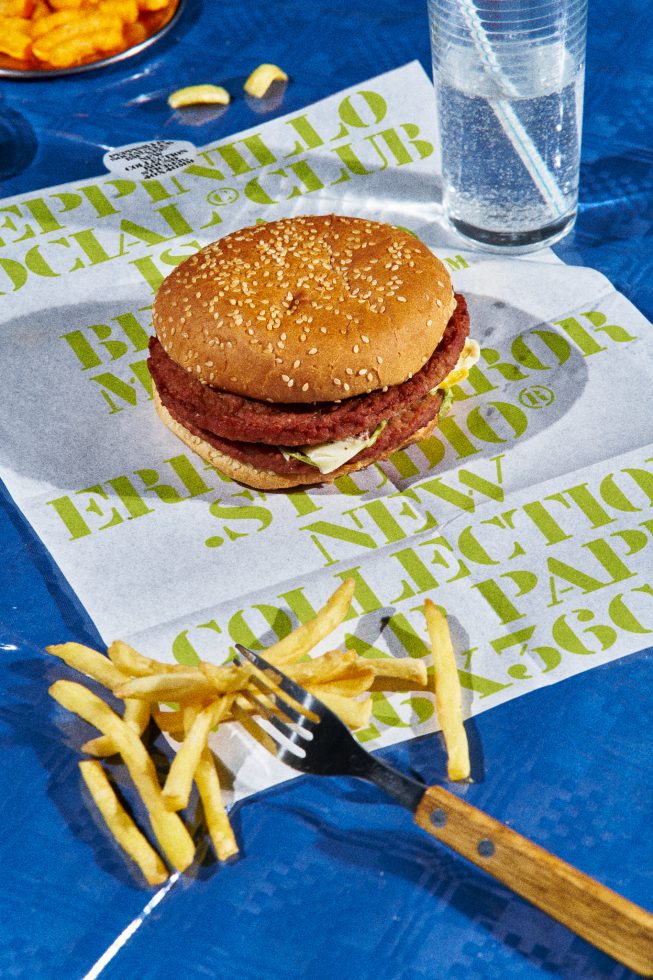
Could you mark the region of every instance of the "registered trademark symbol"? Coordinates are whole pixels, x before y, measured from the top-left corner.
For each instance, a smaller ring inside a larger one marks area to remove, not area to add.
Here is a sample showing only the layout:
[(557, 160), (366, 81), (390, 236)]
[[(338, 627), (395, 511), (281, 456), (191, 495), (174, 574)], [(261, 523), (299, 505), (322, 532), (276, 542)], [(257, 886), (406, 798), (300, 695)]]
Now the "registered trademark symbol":
[(554, 402), (555, 398), (553, 391), (549, 388), (542, 385), (532, 385), (521, 390), (518, 400), (524, 407), (536, 409), (549, 406)]
[(234, 203), (239, 198), (239, 192), (233, 188), (222, 188), (211, 191), (207, 196), (207, 201), (211, 204), (222, 206)]

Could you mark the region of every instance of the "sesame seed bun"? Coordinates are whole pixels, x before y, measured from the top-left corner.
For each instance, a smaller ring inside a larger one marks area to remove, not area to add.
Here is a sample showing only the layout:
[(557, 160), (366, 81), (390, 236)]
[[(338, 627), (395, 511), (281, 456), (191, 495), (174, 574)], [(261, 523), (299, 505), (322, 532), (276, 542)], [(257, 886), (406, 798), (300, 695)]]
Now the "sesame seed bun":
[[(283, 490), (302, 485), (310, 485), (333, 482), (338, 477), (357, 471), (370, 465), (370, 460), (345, 464), (332, 473), (322, 474), (318, 471), (308, 476), (298, 475), (286, 476), (273, 470), (256, 467), (220, 451), (199, 436), (191, 432), (182, 424), (173, 418), (162, 403), (155, 387), (154, 389), (154, 405), (161, 420), (186, 446), (221, 472), (236, 481), (252, 488), (263, 490)], [(416, 432), (400, 446), (396, 446), (375, 458), (375, 463), (388, 458), (392, 453), (411, 444), (427, 438), (437, 426), (437, 417)]]
[(338, 401), (402, 383), (420, 370), (436, 348), (456, 305), (450, 278), (443, 264), (415, 237), (396, 227), (356, 218), (331, 215), (289, 218), (239, 230), (200, 250), (176, 268), (159, 288), (152, 311), (155, 331), (167, 355), (204, 384), (247, 397), (288, 404)]

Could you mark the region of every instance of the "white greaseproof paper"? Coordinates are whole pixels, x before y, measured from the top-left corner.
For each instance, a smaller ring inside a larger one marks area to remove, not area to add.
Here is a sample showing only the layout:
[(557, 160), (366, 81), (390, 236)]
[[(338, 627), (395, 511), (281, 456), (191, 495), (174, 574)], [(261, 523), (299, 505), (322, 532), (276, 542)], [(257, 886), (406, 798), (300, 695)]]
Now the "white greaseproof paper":
[[(357, 582), (351, 617), (321, 649), (345, 644), (367, 656), (429, 656), (422, 604), (427, 595), (448, 612), (469, 715), (644, 647), (653, 631), (653, 416), (650, 409), (653, 339), (649, 323), (597, 272), (563, 265), (548, 251), (518, 261), (465, 251), (440, 225), (431, 85), (420, 67), (414, 63), (335, 95), (305, 110), (204, 148), (181, 174), (143, 181), (109, 175), (3, 201), (0, 258), (0, 350), (6, 379), (0, 409), (0, 476), (108, 642), (122, 637), (146, 654), (170, 661), (224, 660), (236, 641), (262, 649), (311, 616), (346, 576)], [(423, 239), (450, 269), (456, 289), (465, 294), (482, 359), (455, 391), (453, 410), (430, 439), (331, 486), (285, 494), (256, 492), (229, 481), (193, 454), (160, 423), (153, 408), (146, 362), (152, 295), (170, 269), (202, 245), (241, 226), (294, 214), (332, 211), (398, 223)], [(436, 729), (432, 697), (421, 692), (374, 696), (372, 724), (358, 736), (371, 748)], [(221, 758), (234, 775), (234, 798), (291, 775), (232, 725), (218, 734)]]

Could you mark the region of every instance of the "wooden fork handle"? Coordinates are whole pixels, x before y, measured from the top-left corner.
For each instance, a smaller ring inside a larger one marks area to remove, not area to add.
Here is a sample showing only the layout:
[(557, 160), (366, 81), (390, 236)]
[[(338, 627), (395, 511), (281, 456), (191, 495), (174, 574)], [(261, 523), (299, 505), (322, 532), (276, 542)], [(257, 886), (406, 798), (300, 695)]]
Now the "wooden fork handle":
[(491, 817), (440, 787), (431, 787), (426, 792), (416, 811), (415, 820), (426, 831), (576, 933), (633, 970), (645, 976), (653, 976), (653, 915), (599, 883)]

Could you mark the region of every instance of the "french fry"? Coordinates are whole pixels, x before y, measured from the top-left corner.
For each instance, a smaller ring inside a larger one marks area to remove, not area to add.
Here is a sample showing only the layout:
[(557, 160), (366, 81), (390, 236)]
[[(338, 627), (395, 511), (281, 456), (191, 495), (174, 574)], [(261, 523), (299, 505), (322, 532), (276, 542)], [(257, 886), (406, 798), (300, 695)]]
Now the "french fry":
[(119, 640), (111, 643), (107, 652), (109, 658), (124, 674), (136, 677), (141, 676), (145, 677), (152, 674), (171, 673), (184, 673), (194, 669), (192, 666), (179, 664), (165, 664), (151, 658), (145, 657), (128, 644)]
[(281, 667), (296, 663), (315, 646), (338, 627), (347, 614), (353, 596), (355, 583), (353, 579), (346, 579), (318, 612), (315, 617), (263, 652), (263, 656), (271, 665)]
[(350, 729), (358, 729), (369, 724), (372, 708), (372, 701), (370, 697), (364, 701), (356, 701), (340, 695), (329, 692), (322, 692), (319, 699), (336, 714)]
[(287, 672), (289, 677), (319, 697), (319, 691), (330, 692), (353, 698), (369, 689), (375, 677), (374, 670), (369, 661), (360, 657), (352, 650), (344, 651), (334, 650), (312, 660), (289, 666)]
[[(125, 708), (123, 716), (123, 720), (140, 736), (146, 729), (151, 716), (151, 705), (145, 701), (131, 698), (125, 700)], [(88, 741), (82, 745), (82, 751), (97, 757), (106, 757), (115, 754), (118, 750), (110, 738), (104, 735)]]
[(132, 860), (137, 864), (150, 885), (160, 885), (168, 879), (168, 872), (161, 859), (120, 803), (106, 774), (100, 763), (92, 760), (86, 760), (79, 763), (80, 772), (89, 791), (108, 828), (119, 845)]
[(470, 774), (469, 750), (462, 714), (461, 690), (457, 666), (446, 619), (431, 600), (426, 599), (424, 609), (433, 655), (435, 693), (437, 715), (443, 732), (448, 756), (448, 775), (451, 780), (466, 780)]
[(365, 661), (373, 667), (376, 677), (382, 679), (402, 680), (418, 688), (426, 686), (428, 680), (426, 666), (423, 660), (408, 657), (402, 658), (386, 657)]
[(69, 642), (61, 644), (51, 645), (45, 648), (48, 653), (62, 660), (69, 666), (102, 684), (106, 687), (113, 688), (129, 680), (128, 676), (116, 667), (106, 656), (95, 650), (82, 644), (74, 642)]
[(402, 658), (384, 657), (367, 661), (372, 664), (375, 674), (375, 678), (371, 687), (371, 691), (401, 692), (422, 689), (428, 686), (428, 678), (426, 666), (423, 660), (408, 657)]
[[(218, 860), (224, 861), (238, 853), (238, 846), (223, 802), (219, 778), (213, 757), (208, 746), (204, 746), (194, 776), (202, 804), (207, 826)], [(184, 710), (184, 724), (187, 737), (195, 723), (199, 713), (196, 707), (190, 706)]]
[(195, 773), (203, 751), (206, 747), (209, 735), (212, 729), (223, 720), (230, 708), (233, 700), (233, 696), (218, 699), (197, 714), (171, 764), (162, 793), (165, 805), (170, 810), (177, 811), (187, 806)]
[(253, 97), (260, 98), (264, 97), (272, 84), (276, 81), (288, 81), (288, 75), (280, 68), (274, 64), (264, 63), (258, 66), (248, 77), (244, 85), (245, 92)]
[(152, 702), (167, 702), (171, 701), (188, 702), (199, 702), (212, 700), (215, 696), (215, 687), (198, 669), (189, 669), (185, 672), (153, 674), (146, 677), (138, 677), (126, 680), (114, 687), (114, 694), (121, 698), (137, 698)]
[(223, 802), (217, 770), (209, 749), (205, 748), (202, 753), (195, 774), (195, 779), (203, 807), (208, 830), (218, 859), (224, 861), (238, 853), (238, 846), (230, 823)]
[(375, 676), (372, 668), (363, 666), (357, 676), (345, 677), (316, 684), (305, 684), (306, 688), (320, 700), (324, 694), (331, 693), (350, 698), (354, 698), (370, 689), (373, 683)]
[(108, 736), (118, 748), (130, 774), (132, 780), (146, 807), (154, 833), (170, 863), (179, 871), (185, 870), (192, 862), (194, 855), (194, 845), (190, 834), (177, 814), (166, 809), (153, 762), (136, 733), (100, 698), (78, 683), (63, 680), (55, 682), (48, 691), (56, 701), (68, 710), (76, 714)]
[(181, 710), (164, 710), (150, 706), (152, 711), (152, 716), (160, 731), (169, 734), (178, 741), (182, 740), (184, 736), (184, 723), (183, 718), (184, 712)]
[(201, 662), (199, 668), (202, 673), (211, 683), (213, 687), (213, 695), (217, 692), (222, 693), (226, 693), (246, 687), (248, 681), (249, 673), (247, 669), (241, 668), (234, 664), (229, 665), (217, 666), (205, 662)]
[(318, 684), (336, 679), (352, 673), (356, 673), (358, 663), (366, 663), (352, 650), (341, 651), (333, 650), (312, 659), (289, 665), (285, 671), (290, 678), (302, 686), (310, 684)]

